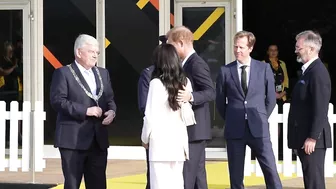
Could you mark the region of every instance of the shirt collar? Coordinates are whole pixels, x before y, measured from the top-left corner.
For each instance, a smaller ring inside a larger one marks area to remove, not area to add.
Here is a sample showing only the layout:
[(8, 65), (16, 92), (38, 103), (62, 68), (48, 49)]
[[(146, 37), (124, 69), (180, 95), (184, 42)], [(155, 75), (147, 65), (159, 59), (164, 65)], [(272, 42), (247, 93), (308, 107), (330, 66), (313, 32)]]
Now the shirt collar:
[(244, 64), (240, 63), (237, 59), (237, 64), (238, 68), (239, 68), (245, 65), (245, 66), (250, 67), (251, 63), (251, 58), (250, 56), (247, 64)]
[(317, 57), (315, 57), (313, 58), (306, 63), (302, 65), (304, 66), (301, 67), (302, 73), (303, 74), (306, 70), (312, 63), (313, 62), (317, 59), (319, 58)]
[(182, 68), (190, 56), (194, 53), (195, 53), (195, 52), (194, 48), (184, 59), (182, 62)]
[(89, 72), (92, 73), (92, 69), (91, 68), (87, 70), (88, 69), (86, 69), (80, 64), (75, 60), (75, 62), (77, 66), (81, 73)]

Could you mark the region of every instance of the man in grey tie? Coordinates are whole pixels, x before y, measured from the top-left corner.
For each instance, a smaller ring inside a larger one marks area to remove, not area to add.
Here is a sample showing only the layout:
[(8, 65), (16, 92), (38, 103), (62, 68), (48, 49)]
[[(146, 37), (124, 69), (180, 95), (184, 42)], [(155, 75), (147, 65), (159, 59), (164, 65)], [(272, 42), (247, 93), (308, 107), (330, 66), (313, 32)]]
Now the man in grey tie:
[(216, 91), (217, 89), (216, 99), (217, 107), (220, 114), (225, 121), (225, 137), (227, 141), (227, 149), (230, 177), (231, 189), (244, 189), (243, 181), (244, 175), (244, 164), (246, 145), (248, 145), (255, 153), (264, 175), (267, 188), (276, 189), (281, 189), (282, 187), (277, 171), (274, 155), (270, 138), (268, 118), (274, 109), (276, 102), (273, 73), (269, 65), (259, 61), (255, 60), (250, 57), (256, 39), (252, 32), (242, 31), (236, 34), (234, 38), (234, 53), (237, 60), (227, 65), (223, 65), (220, 69), (217, 79)]

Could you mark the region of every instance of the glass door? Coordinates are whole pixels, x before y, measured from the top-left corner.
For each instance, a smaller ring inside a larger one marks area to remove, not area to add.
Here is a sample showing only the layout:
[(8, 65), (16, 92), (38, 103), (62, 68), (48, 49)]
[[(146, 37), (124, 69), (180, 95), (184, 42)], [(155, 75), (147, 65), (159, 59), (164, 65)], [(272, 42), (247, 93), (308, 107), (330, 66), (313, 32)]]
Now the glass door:
[[(6, 101), (6, 108), (8, 112), (10, 109), (10, 103), (13, 101), (17, 101), (19, 105), (19, 111), (22, 110), (23, 101), (29, 99), (30, 93), (30, 80), (29, 76), (30, 70), (30, 50), (29, 45), (30, 21), (29, 17), (30, 7), (30, 1), (24, 0), (6, 0), (0, 2), (0, 21), (2, 24), (0, 31), (0, 101)], [(21, 145), (21, 121), (19, 121), (19, 145)], [(6, 146), (8, 146), (9, 138), (9, 128), (6, 130)], [(5, 125), (9, 127), (9, 122), (8, 120)]]
[[(194, 46), (195, 50), (208, 64), (211, 71), (211, 77), (215, 85), (216, 78), (221, 65), (226, 64), (232, 61), (231, 28), (231, 22), (230, 18), (231, 12), (229, 2), (204, 2), (206, 1), (198, 2), (175, 1), (174, 9), (175, 15), (175, 22), (176, 26), (183, 25), (189, 28), (194, 34)], [(212, 140), (208, 142), (207, 155), (207, 159), (216, 158), (226, 158), (224, 134), (224, 122), (217, 112), (215, 102), (210, 103), (211, 110)]]

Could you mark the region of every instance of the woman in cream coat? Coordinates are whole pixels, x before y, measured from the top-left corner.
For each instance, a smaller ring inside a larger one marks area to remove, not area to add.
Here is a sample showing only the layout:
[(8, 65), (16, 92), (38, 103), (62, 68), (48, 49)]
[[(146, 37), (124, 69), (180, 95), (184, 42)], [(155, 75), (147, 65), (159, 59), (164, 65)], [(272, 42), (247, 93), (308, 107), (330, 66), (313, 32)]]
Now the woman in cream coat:
[(152, 79), (149, 86), (149, 89), (141, 138), (144, 147), (149, 149), (150, 175), (150, 183), (151, 189), (183, 189), (184, 185), (183, 176), (183, 163), (188, 157), (188, 136), (186, 126), (194, 124), (187, 121), (195, 122), (191, 106), (188, 102), (184, 103), (180, 103), (176, 100), (179, 89), (192, 90), (190, 82), (184, 74), (178, 55), (174, 47), (169, 44), (161, 44), (154, 50), (153, 60), (155, 68), (152, 75)]

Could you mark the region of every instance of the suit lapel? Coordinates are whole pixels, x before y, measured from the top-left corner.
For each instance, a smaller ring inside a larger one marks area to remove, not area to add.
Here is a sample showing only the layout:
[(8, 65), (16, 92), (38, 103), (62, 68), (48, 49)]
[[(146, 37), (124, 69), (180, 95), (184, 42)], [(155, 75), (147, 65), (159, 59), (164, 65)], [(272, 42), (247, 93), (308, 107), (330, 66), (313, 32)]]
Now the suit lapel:
[(100, 90), (101, 86), (101, 85), (99, 77), (97, 71), (96, 73), (97, 70), (93, 68), (92, 69), (93, 73), (94, 73), (96, 85), (96, 94), (97, 96)]
[(239, 80), (237, 65), (237, 61), (236, 60), (230, 68), (230, 70), (234, 83), (235, 83), (238, 90), (242, 96), (246, 96), (244, 94), (240, 83)]
[(71, 64), (71, 66), (75, 72), (82, 83), (87, 91), (91, 92), (91, 90), (86, 81), (82, 75), (82, 74), (77, 66), (75, 62)]
[(248, 88), (247, 96), (249, 93), (250, 95), (254, 88), (253, 86), (257, 83), (255, 82), (257, 82), (255, 78), (256, 78), (256, 74), (258, 74), (257, 65), (258, 64), (256, 64), (254, 59), (251, 59), (250, 67)]

